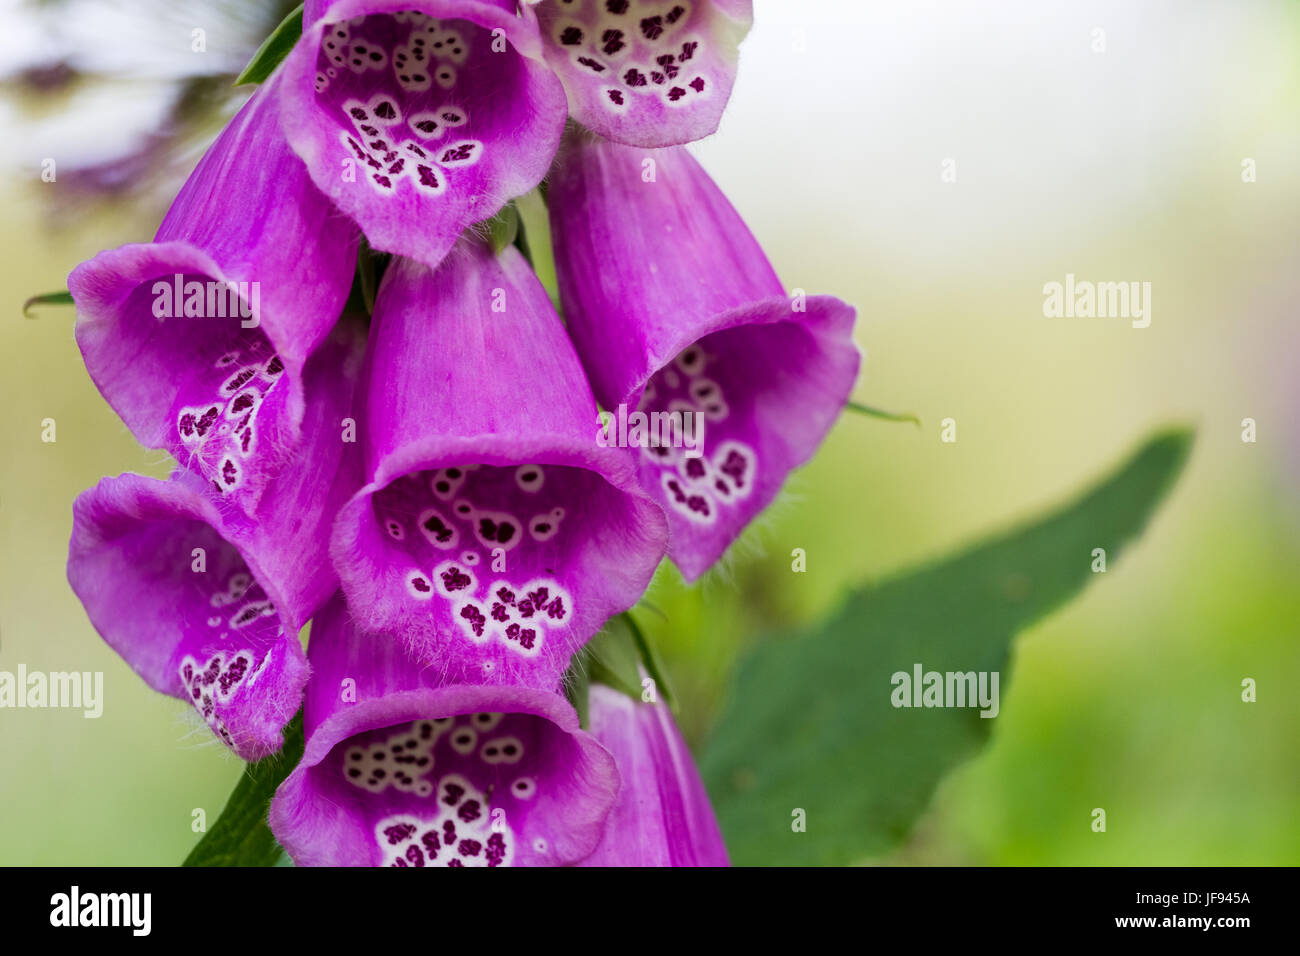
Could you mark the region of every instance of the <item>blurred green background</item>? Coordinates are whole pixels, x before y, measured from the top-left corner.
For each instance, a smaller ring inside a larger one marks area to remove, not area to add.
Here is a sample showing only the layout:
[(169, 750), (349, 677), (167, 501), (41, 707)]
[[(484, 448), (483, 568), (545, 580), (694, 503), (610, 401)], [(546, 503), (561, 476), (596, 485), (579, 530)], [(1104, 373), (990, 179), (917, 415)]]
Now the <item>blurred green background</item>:
[[(1057, 504), (1110, 468), (1153, 428), (1172, 421), (1196, 425), (1199, 439), (1184, 475), (1144, 536), (1076, 601), (1018, 638), (989, 747), (947, 779), (913, 833), (880, 862), (914, 864), (1300, 864), (1300, 445), (1297, 300), (1300, 282), (1300, 3), (911, 3), (759, 2), (734, 99), (718, 135), (695, 150), (746, 218), (788, 286), (838, 295), (856, 305), (865, 364), (857, 400), (920, 415), (923, 428), (847, 416), (720, 568), (689, 589), (665, 566), (637, 614), (666, 657), (689, 739), (702, 743), (725, 700), (732, 666), (750, 644), (821, 622), (853, 587), (931, 559)], [(164, 456), (140, 449), (89, 383), (73, 340), (71, 308), (19, 311), (27, 295), (62, 288), (69, 268), (103, 248), (150, 238), (163, 208), (155, 202), (69, 212), (39, 175), (43, 151), (30, 108), (6, 107), (6, 125), (0, 352), (4, 357), (0, 491), (0, 669), (104, 671), (106, 704), (98, 721), (70, 711), (0, 710), (0, 864), (177, 864), (195, 842), (193, 808), (214, 820), (243, 766), (214, 742), (186, 704), (150, 692), (95, 635), (63, 577), (73, 497), (103, 475), (132, 470), (165, 476)], [(1082, 279), (1152, 283), (1152, 323), (1042, 317), (1043, 286), (1070, 272)], [(1107, 807), (1108, 833), (1092, 833), (1089, 812)], [(939, 422), (956, 419), (958, 442), (940, 443)], [(1258, 702), (1241, 702), (1242, 678), (1257, 680)], [(790, 551), (807, 551), (808, 572), (791, 573)], [(1258, 422), (1258, 442), (1241, 442), (1244, 417)], [(42, 419), (57, 420), (57, 442), (41, 442)], [(1242, 182), (1245, 158), (1254, 159), (1258, 181)], [(956, 182), (941, 178), (946, 159), (955, 160)]]

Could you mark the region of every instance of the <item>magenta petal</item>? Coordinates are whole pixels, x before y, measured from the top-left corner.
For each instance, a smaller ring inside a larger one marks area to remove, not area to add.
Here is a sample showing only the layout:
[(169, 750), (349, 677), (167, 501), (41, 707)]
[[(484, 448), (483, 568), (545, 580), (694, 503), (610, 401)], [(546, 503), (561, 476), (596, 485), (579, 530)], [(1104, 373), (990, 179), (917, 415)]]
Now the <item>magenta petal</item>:
[(359, 457), (342, 438), (340, 420), (347, 412), (360, 369), (363, 340), (356, 327), (347, 325), (326, 343), (308, 363), (307, 435), (294, 462), (272, 481), (252, 519), (214, 497), (201, 479), (180, 469), (167, 482), (132, 474), (104, 479), (76, 499), (67, 575), (97, 631), (152, 688), (191, 701), (215, 733), (242, 758), (254, 760), (280, 749), (282, 727), (299, 707), (308, 672), (297, 637), (299, 629), (338, 586), (327, 552), (328, 529), (338, 507), (360, 483)]
[(752, 2), (745, 0), (544, 0), (537, 8), (547, 60), (564, 83), (573, 117), (590, 129), (614, 141), (641, 147), (663, 147), (691, 142), (714, 132), (733, 89), (738, 57), (738, 46), (752, 24)]
[(283, 142), (278, 125), (278, 82), (274, 79), (257, 92), (217, 139), (182, 189), (152, 243), (131, 244), (102, 253), (73, 270), (68, 283), (78, 308), (77, 339), (93, 382), (141, 443), (165, 451), (219, 485), (221, 491), (249, 512), (298, 439), (303, 412), (302, 375), (306, 359), (328, 334), (345, 303), (355, 265), (357, 232), (312, 185), (303, 166)]
[(551, 691), (557, 685), (573, 653), (612, 616), (637, 602), (663, 553), (667, 531), (661, 511), (640, 491), (630, 453), (596, 445), (597, 412), (580, 364), (548, 297), (518, 251), (509, 247), (496, 257), (479, 243), (462, 243), (436, 271), (411, 260), (395, 260), (384, 277), (372, 323), (365, 439), (370, 481), (339, 514), (331, 547), (335, 563), (358, 626), (405, 640), (412, 652), (449, 682), (525, 684)]
[(286, 95), (282, 121), (287, 138), (305, 162), (317, 186), (361, 226), (371, 246), (437, 265), (467, 225), (492, 217), (508, 200), (532, 189), (545, 176), (567, 117), (563, 87), (543, 60), (535, 18), (527, 8), (517, 16), (513, 0), (338, 0), (331, 4), (313, 3), (304, 35), (284, 64)]
[(313, 622), (309, 648), (313, 674), (305, 709), (306, 749), (301, 763), (279, 788), (270, 810), (270, 825), (277, 839), (298, 865), (476, 866), (569, 864), (589, 854), (597, 843), (620, 786), (613, 759), (591, 736), (579, 729), (576, 714), (565, 699), (551, 692), (520, 687), (439, 685), (436, 673), (407, 659), (395, 641), (376, 641), (354, 631), (342, 599), (331, 602)]
[[(688, 412), (703, 418), (703, 454), (692, 456), (688, 447), (645, 447), (628, 428), (629, 444), (640, 444), (640, 480), (667, 511), (671, 532), (669, 553), (688, 580), (696, 578), (714, 563), (754, 516), (772, 501), (790, 471), (810, 459), (848, 399), (861, 359), (852, 339), (854, 309), (830, 296), (788, 297), (753, 236), (719, 190), (683, 148), (647, 152), (577, 135), (566, 140), (548, 194), (560, 291), (568, 326), (600, 403), (613, 414)], [(645, 160), (654, 160), (654, 181), (644, 181)]]
[(707, 795), (691, 755), (664, 704), (642, 704), (611, 688), (593, 683), (589, 691), (590, 732), (613, 754), (622, 782), (622, 789), (598, 849), (581, 863), (585, 866), (729, 866), (728, 856)]

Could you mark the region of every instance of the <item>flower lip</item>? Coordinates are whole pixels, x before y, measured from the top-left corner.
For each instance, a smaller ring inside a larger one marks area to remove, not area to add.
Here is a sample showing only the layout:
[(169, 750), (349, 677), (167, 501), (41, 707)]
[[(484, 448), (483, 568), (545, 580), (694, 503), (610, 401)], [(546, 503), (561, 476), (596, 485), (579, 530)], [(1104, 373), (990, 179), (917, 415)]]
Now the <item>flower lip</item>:
[(282, 728), (300, 704), (307, 671), (296, 635), (309, 611), (265, 569), (255, 544), (202, 492), (198, 479), (180, 470), (168, 482), (132, 474), (104, 479), (76, 499), (68, 565), (68, 580), (103, 639), (155, 690), (189, 700), (217, 735), (244, 759), (257, 759), (280, 748)]
[[(141, 347), (133, 357), (133, 374), (125, 377), (118, 372), (115, 355), (124, 336), (144, 345), (156, 340), (159, 330), (173, 324), (204, 322), (209, 339), (267, 348), (283, 362), (290, 388), (286, 410), (288, 424), (295, 432), (301, 422), (303, 407), (301, 372), (313, 342), (305, 343), (283, 334), (273, 317), (244, 300), (251, 317), (232, 315), (186, 317), (172, 294), (178, 274), (183, 286), (196, 280), (240, 289), (240, 280), (225, 271), (207, 252), (183, 240), (130, 244), (103, 252), (76, 267), (69, 276), (69, 287), (79, 310), (74, 333), (94, 383), (140, 443), (173, 451), (179, 443), (172, 414), (175, 397), (158, 387), (182, 364), (187, 368), (209, 367), (224, 353), (220, 348), (200, 359), (193, 348), (177, 347), (178, 355)], [(143, 291), (165, 283), (168, 301), (178, 314), (158, 317), (141, 298)]]
[[(620, 786), (611, 754), (581, 728), (571, 704), (551, 691), (524, 687), (441, 684), (436, 673), (406, 657), (392, 640), (377, 642), (355, 629), (341, 595), (326, 605), (313, 624), (310, 657), (314, 673), (305, 708), (306, 746), (302, 760), (276, 792), (269, 818), (276, 837), (299, 865), (552, 865), (576, 862), (595, 849)], [(353, 699), (339, 693), (345, 684), (356, 692)]]
[(547, 0), (537, 6), (546, 58), (564, 82), (573, 118), (612, 141), (649, 148), (677, 145), (703, 138), (716, 130), (735, 81), (739, 44), (752, 25), (752, 3), (748, 0)]
[(639, 487), (631, 459), (622, 449), (600, 449), (593, 440), (570, 435), (432, 436), (399, 449), (381, 461), (374, 479), (344, 507), (335, 526), (331, 551), (349, 597), (374, 630), (404, 629), (413, 654), (435, 661), (452, 679), (493, 684), (518, 683), (544, 688), (553, 686), (568, 665), (570, 655), (614, 613), (635, 602), (658, 559), (667, 530), (665, 517)]
[(437, 264), (468, 225), (491, 217), (510, 199), (531, 189), (544, 177), (563, 129), (566, 112), (563, 87), (543, 61), (534, 15), (527, 8), (517, 16), (513, 1), (463, 0), (396, 2), (389, 0), (342, 0), (312, 9), (316, 17), (284, 64), (286, 97), (281, 121), (286, 135), (318, 187), (361, 226), (373, 247)]
[[(453, 865), (557, 865), (576, 862), (595, 849), (618, 788), (618, 775), (609, 753), (579, 728), (576, 712), (558, 695), (531, 689), (456, 685), (403, 691), (356, 703), (333, 714), (312, 731), (302, 761), (280, 788), (271, 806), (271, 827), (286, 850), (299, 865), (349, 865), (381, 863), (395, 867), (456, 860)], [(405, 767), (392, 758), (404, 742), (410, 749)], [(448, 853), (456, 840), (470, 844), (457, 855)], [(321, 841), (318, 828), (331, 828), (333, 838)], [(532, 823), (528, 811), (540, 812), (545, 824)], [(566, 800), (575, 790), (581, 799)], [(439, 834), (430, 844), (428, 831)]]

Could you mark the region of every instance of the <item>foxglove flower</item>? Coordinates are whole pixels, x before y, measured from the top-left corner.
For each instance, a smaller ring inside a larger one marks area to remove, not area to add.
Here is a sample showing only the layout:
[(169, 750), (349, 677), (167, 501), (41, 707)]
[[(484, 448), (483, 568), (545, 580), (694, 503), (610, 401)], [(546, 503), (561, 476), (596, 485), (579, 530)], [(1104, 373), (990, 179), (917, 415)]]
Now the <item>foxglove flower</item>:
[(304, 34), (285, 63), (284, 131), (320, 189), (359, 224), (373, 247), (437, 264), (469, 224), (490, 218), (510, 199), (531, 190), (545, 174), (563, 130), (566, 113), (564, 89), (544, 61), (535, 18), (528, 9), (517, 15), (515, 0), (322, 0), (306, 7)]
[(307, 432), (296, 459), (269, 484), (256, 514), (250, 517), (216, 496), (202, 478), (181, 468), (167, 481), (131, 474), (104, 479), (76, 499), (67, 577), (100, 635), (153, 689), (190, 701), (216, 735), (243, 759), (255, 760), (281, 748), (281, 729), (300, 706), (307, 670), (298, 637), (299, 629), (338, 587), (325, 547), (333, 514), (361, 482), (360, 462), (342, 429), (361, 369), (364, 337), (356, 324), (344, 322), (307, 365)]
[(752, 24), (752, 0), (544, 0), (537, 8), (548, 61), (564, 83), (572, 116), (586, 127), (617, 142), (644, 147), (663, 147), (694, 141), (715, 132), (732, 90), (738, 61), (738, 46)]
[(729, 860), (708, 798), (691, 755), (666, 706), (660, 703), (641, 703), (604, 685), (592, 684), (589, 693), (590, 732), (614, 756), (622, 782), (621, 792), (597, 850), (580, 864), (584, 866), (728, 866)]
[(278, 78), (273, 78), (250, 100), (211, 147), (177, 197), (152, 243), (132, 244), (104, 252), (73, 270), (68, 283), (79, 311), (75, 334), (93, 382), (139, 441), (150, 448), (163, 449), (209, 480), (215, 489), (249, 513), (298, 440), (304, 409), (302, 378), (307, 358), (334, 326), (349, 291), (356, 258), (357, 231), (312, 185), (302, 164), (284, 144), (278, 125)]
[(671, 525), (669, 553), (687, 579), (695, 579), (717, 560), (746, 524), (772, 501), (790, 470), (810, 459), (848, 398), (858, 372), (859, 354), (851, 339), (854, 309), (832, 296), (789, 297), (744, 222), (693, 158), (682, 147), (649, 152), (579, 135), (565, 139), (548, 194), (559, 286), (566, 319), (598, 400), (620, 423), (600, 436), (603, 443), (627, 440), (622, 422), (638, 412), (703, 424), (703, 454), (686, 447), (640, 443), (640, 475), (643, 486), (663, 504)]
[(662, 513), (638, 487), (633, 457), (622, 449), (598, 447), (592, 439), (597, 413), (590, 389), (552, 303), (520, 253), (510, 246), (496, 256), (482, 242), (465, 241), (435, 271), (413, 260), (395, 259), (382, 280), (371, 330), (366, 417), (362, 433), (370, 482), (340, 511), (331, 549), (351, 610), (362, 629), (399, 638), (446, 683), (520, 683), (549, 691), (557, 687), (572, 654), (613, 615), (638, 601), (664, 551), (667, 530)]
[(396, 641), (377, 641), (354, 630), (342, 599), (335, 599), (313, 621), (309, 653), (313, 672), (305, 707), (306, 748), (301, 763), (278, 789), (270, 810), (270, 825), (277, 839), (298, 865), (479, 866), (568, 864), (587, 856), (596, 846), (618, 791), (618, 774), (611, 756), (578, 726), (577, 715), (567, 701), (554, 693), (521, 687), (438, 685), (433, 671), (407, 658)]

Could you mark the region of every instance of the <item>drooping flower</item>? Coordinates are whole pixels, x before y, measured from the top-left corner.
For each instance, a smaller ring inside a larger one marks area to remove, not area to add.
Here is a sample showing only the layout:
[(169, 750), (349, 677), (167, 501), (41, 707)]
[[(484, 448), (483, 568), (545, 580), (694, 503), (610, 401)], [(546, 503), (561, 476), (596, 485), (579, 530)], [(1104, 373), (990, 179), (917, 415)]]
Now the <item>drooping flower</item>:
[[(548, 194), (559, 286), (567, 323), (598, 400), (621, 424), (602, 439), (640, 445), (640, 478), (645, 488), (663, 504), (670, 522), (670, 555), (687, 578), (695, 579), (716, 561), (749, 521), (772, 501), (790, 470), (808, 461), (846, 403), (857, 375), (860, 356), (851, 338), (855, 310), (831, 296), (788, 296), (741, 217), (683, 147), (648, 152), (577, 134), (565, 139)], [(670, 421), (698, 437), (702, 416), (702, 454), (680, 441), (654, 445), (655, 438)], [(644, 412), (650, 427), (625, 429), (620, 422)]]
[(623, 449), (598, 447), (592, 438), (598, 413), (579, 361), (546, 293), (519, 252), (510, 246), (497, 255), (477, 240), (459, 244), (436, 271), (413, 260), (396, 259), (383, 277), (372, 324), (363, 440), (370, 482), (340, 511), (332, 543), (334, 561), (356, 621), (365, 630), (402, 639), (446, 683), (520, 683), (550, 691), (556, 687), (573, 654), (608, 618), (637, 602), (664, 552), (667, 529), (662, 513), (638, 486), (633, 457)]
[(249, 516), (213, 494), (204, 479), (181, 468), (167, 481), (131, 474), (104, 479), (76, 499), (67, 579), (99, 634), (153, 689), (190, 701), (216, 735), (240, 757), (253, 761), (281, 748), (283, 726), (300, 707), (307, 671), (297, 632), (338, 587), (326, 550), (331, 519), (361, 481), (360, 460), (343, 431), (363, 361), (364, 335), (356, 324), (345, 321), (307, 364), (305, 434), (295, 459), (270, 482), (255, 515)]
[(517, 15), (515, 0), (322, 0), (307, 6), (304, 35), (285, 62), (284, 131), (320, 189), (360, 225), (372, 246), (437, 265), (467, 225), (490, 218), (509, 200), (533, 188), (544, 176), (562, 133), (566, 112), (563, 87), (544, 61), (535, 16), (527, 9)]
[(590, 129), (614, 141), (642, 147), (663, 147), (691, 142), (715, 132), (733, 88), (738, 60), (738, 46), (752, 24), (752, 0), (544, 0), (537, 8), (548, 61), (564, 83), (573, 117)]
[(691, 755), (666, 706), (661, 703), (642, 703), (608, 687), (593, 683), (589, 693), (590, 733), (613, 754), (622, 782), (621, 792), (598, 848), (582, 862), (581, 866), (728, 866), (728, 856), (707, 795)]
[(304, 411), (302, 376), (307, 357), (327, 337), (345, 303), (355, 265), (357, 231), (312, 185), (301, 162), (284, 144), (278, 125), (278, 77), (271, 78), (228, 125), (181, 190), (152, 243), (131, 244), (107, 251), (75, 268), (68, 280), (78, 311), (76, 337), (92, 380), (141, 444), (166, 451), (209, 480), (214, 489), (249, 513), (298, 440)]
[(596, 846), (620, 786), (613, 759), (590, 735), (579, 729), (576, 712), (564, 698), (548, 691), (512, 686), (438, 685), (433, 671), (408, 658), (397, 641), (377, 641), (353, 628), (343, 599), (335, 598), (313, 621), (309, 652), (313, 672), (305, 707), (306, 748), (301, 762), (280, 787), (271, 805), (270, 824), (276, 838), (298, 865), (479, 866), (568, 864), (584, 858)]

